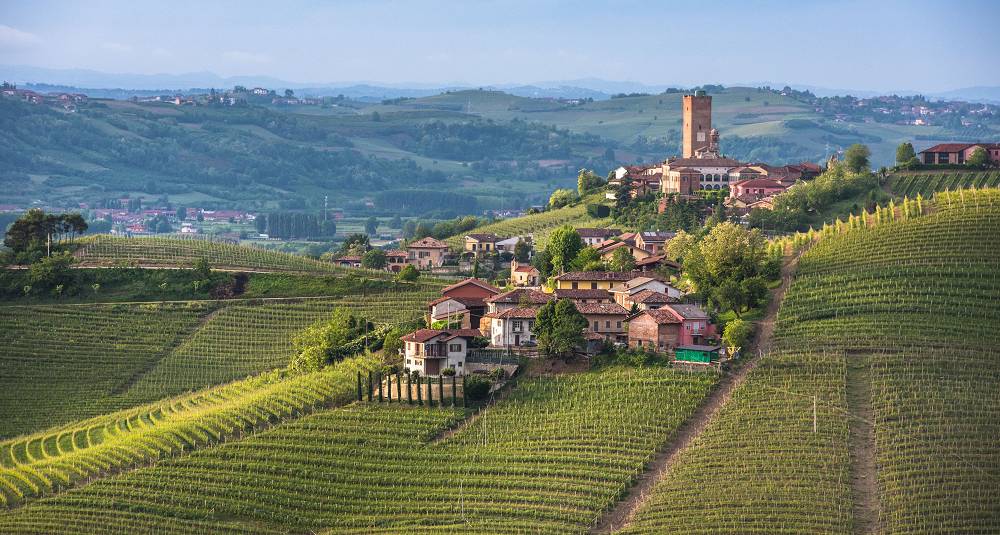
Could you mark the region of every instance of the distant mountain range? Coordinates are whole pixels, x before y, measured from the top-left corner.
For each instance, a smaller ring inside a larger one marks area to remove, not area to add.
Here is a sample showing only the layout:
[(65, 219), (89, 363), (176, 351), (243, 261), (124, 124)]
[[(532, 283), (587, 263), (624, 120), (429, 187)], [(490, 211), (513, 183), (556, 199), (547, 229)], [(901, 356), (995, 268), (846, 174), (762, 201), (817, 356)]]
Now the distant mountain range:
[[(204, 93), (210, 88), (230, 88), (236, 85), (265, 87), (278, 90), (292, 89), (302, 96), (330, 96), (343, 95), (350, 98), (369, 101), (405, 97), (417, 98), (439, 94), (445, 91), (475, 88), (498, 89), (517, 96), (537, 98), (558, 98), (603, 100), (619, 93), (659, 93), (670, 87), (684, 87), (683, 85), (647, 84), (631, 81), (612, 81), (595, 78), (548, 81), (524, 84), (479, 85), (459, 82), (437, 84), (415, 83), (387, 83), (367, 81), (316, 83), (292, 82), (264, 75), (223, 77), (211, 72), (162, 74), (107, 73), (84, 69), (56, 69), (19, 65), (0, 65), (0, 79), (30, 86), (41, 91), (76, 91), (100, 98), (127, 98), (134, 95), (166, 93)], [(808, 90), (819, 96), (849, 95), (864, 97), (889, 94), (910, 95), (920, 93), (930, 98), (976, 102), (1000, 103), (1000, 86), (978, 86), (939, 92), (923, 92), (915, 90), (898, 90), (882, 91), (830, 88), (792, 83), (759, 81), (726, 85), (782, 87), (786, 85), (799, 90)]]

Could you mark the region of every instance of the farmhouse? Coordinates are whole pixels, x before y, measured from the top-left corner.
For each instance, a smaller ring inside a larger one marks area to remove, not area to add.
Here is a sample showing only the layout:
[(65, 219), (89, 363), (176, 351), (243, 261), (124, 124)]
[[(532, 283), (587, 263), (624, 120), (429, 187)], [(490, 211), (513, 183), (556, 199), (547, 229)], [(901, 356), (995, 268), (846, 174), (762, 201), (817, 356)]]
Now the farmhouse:
[(576, 308), (587, 319), (589, 332), (602, 336), (607, 341), (623, 343), (627, 341), (627, 331), (625, 325), (625, 321), (628, 315), (628, 310), (615, 303), (585, 303), (575, 302)]
[(398, 272), (408, 263), (409, 255), (406, 251), (396, 250), (392, 250), (386, 252), (386, 270), (393, 272)]
[[(485, 313), (485, 306), (482, 298), (470, 297), (458, 297), (444, 296), (428, 303), (432, 327), (440, 324), (440, 328), (457, 328), (468, 329), (478, 325), (478, 321)], [(473, 313), (476, 319), (474, 324)]]
[(535, 287), (540, 284), (540, 273), (537, 268), (529, 264), (522, 264), (512, 259), (511, 266), (511, 284), (515, 286), (524, 287), (528, 286)]
[(640, 274), (636, 272), (592, 271), (585, 272), (568, 272), (555, 277), (556, 289), (599, 289), (610, 290), (614, 285), (626, 282), (636, 277)]
[(438, 240), (428, 237), (410, 243), (407, 247), (408, 263), (420, 269), (429, 269), (442, 266), (448, 251), (448, 245)]
[(630, 243), (616, 239), (612, 239), (601, 243), (596, 246), (596, 250), (603, 260), (607, 261), (612, 259), (616, 251), (621, 248), (628, 249), (633, 259), (638, 261), (653, 256), (650, 252), (635, 245), (635, 240)]
[(758, 178), (744, 181), (741, 181), (731, 185), (729, 194), (730, 198), (738, 198), (745, 199), (747, 196), (752, 197), (756, 200), (781, 193), (785, 191), (786, 187), (776, 180), (765, 178)]
[(643, 275), (636, 276), (629, 280), (612, 288), (611, 293), (616, 303), (630, 310), (637, 302), (633, 297), (642, 292), (647, 291), (665, 295), (671, 302), (676, 302), (683, 296), (683, 292), (664, 282), (658, 279)]
[(609, 304), (614, 302), (612, 296), (608, 290), (598, 289), (556, 289), (553, 293), (557, 299), (568, 299), (572, 301), (576, 304)]
[(918, 157), (921, 163), (926, 165), (943, 164), (964, 164), (977, 148), (983, 148), (989, 157), (990, 163), (995, 166), (1000, 165), (1000, 143), (945, 143), (935, 145), (919, 152)]
[(643, 348), (654, 351), (663, 352), (671, 351), (678, 346), (699, 344), (707, 337), (715, 334), (714, 327), (709, 321), (708, 315), (697, 305), (683, 304), (666, 304), (656, 309), (647, 309), (630, 318), (628, 324), (628, 346), (636, 348)]
[(416, 370), (426, 376), (435, 376), (440, 375), (442, 371), (448, 368), (454, 369), (457, 375), (463, 375), (469, 342), (473, 339), (480, 336), (480, 332), (475, 329), (460, 329), (450, 330), (428, 329), (421, 329), (400, 337), (404, 344), (403, 354), (405, 366), (410, 370)]
[[(442, 289), (442, 298), (455, 298), (455, 302), (468, 310), (469, 318), (468, 325), (473, 328), (478, 327), (482, 317), (486, 311), (486, 299), (500, 293), (500, 290), (485, 282), (474, 278), (469, 278)], [(441, 319), (446, 318), (456, 305), (441, 301), (442, 307), (440, 311)], [(432, 302), (431, 316), (434, 317), (436, 304)], [(461, 308), (455, 308), (452, 314), (457, 314), (461, 312)]]
[(479, 257), (496, 252), (496, 246), (498, 241), (502, 241), (496, 235), (488, 233), (475, 233), (466, 235), (464, 241), (464, 249), (466, 253)]
[(675, 236), (675, 232), (657, 231), (644, 231), (637, 233), (635, 240), (636, 247), (647, 251), (650, 255), (654, 255), (662, 253), (666, 243)]
[(588, 246), (595, 246), (622, 233), (620, 229), (600, 228), (576, 228), (577, 231), (584, 243)]
[(533, 331), (537, 309), (530, 307), (514, 306), (497, 312), (490, 312), (486, 316), (490, 321), (489, 333), (491, 346), (495, 347), (514, 348), (527, 344), (533, 344), (536, 340), (536, 336)]
[(488, 308), (488, 312), (493, 313), (500, 312), (514, 308), (521, 307), (527, 307), (536, 308), (547, 303), (553, 299), (553, 295), (538, 290), (526, 288), (519, 288), (484, 299)]

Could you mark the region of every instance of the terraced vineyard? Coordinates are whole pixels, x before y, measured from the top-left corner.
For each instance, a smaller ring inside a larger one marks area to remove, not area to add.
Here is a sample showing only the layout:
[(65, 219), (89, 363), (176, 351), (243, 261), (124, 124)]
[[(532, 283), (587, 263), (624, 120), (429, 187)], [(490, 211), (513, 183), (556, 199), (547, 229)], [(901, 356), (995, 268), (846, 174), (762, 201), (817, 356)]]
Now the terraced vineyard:
[(464, 410), (359, 404), (310, 415), (247, 438), (198, 451), (38, 500), (0, 515), (0, 532), (109, 533), (125, 529), (137, 533), (232, 532), (256, 533), (317, 531), (326, 528), (333, 532), (516, 531), (565, 533), (585, 530), (635, 478), (666, 436), (688, 417), (713, 383), (714, 375), (677, 372), (666, 369), (614, 370), (576, 375), (525, 379), (502, 404), (495, 405), (448, 439), (434, 439), (462, 419)]
[(889, 179), (889, 186), (896, 195), (914, 197), (919, 193), (928, 198), (941, 191), (969, 188), (991, 188), (1000, 186), (1000, 171), (957, 171), (929, 172), (903, 172), (892, 175)]
[(338, 308), (347, 308), (377, 323), (399, 323), (419, 318), (427, 301), (438, 294), (434, 288), (404, 285), (400, 290), (335, 298), (298, 300), (193, 302), (188, 304), (8, 306), (0, 308), (0, 333), (10, 343), (0, 355), (0, 409), (4, 415), (0, 425), (0, 437), (11, 436), (140, 404), (284, 366), (292, 356), (292, 340), (298, 332)]
[[(613, 222), (611, 218), (594, 219), (586, 211), (586, 202), (577, 205), (530, 215), (508, 219), (481, 226), (460, 235), (452, 236), (444, 241), (455, 250), (463, 248), (464, 236), (471, 233), (492, 233), (501, 237), (522, 236), (531, 234), (537, 247), (543, 247), (550, 233), (560, 226), (567, 224), (577, 227), (595, 227), (602, 228), (612, 226)], [(588, 197), (587, 202), (600, 202), (599, 197)]]
[[(239, 269), (253, 271), (285, 271), (335, 274), (339, 273), (358, 272), (313, 259), (259, 248), (199, 239), (191, 239), (156, 237), (138, 237), (130, 238), (105, 235), (98, 235), (82, 240), (82, 248), (76, 253), (82, 265), (91, 266), (126, 265), (180, 267), (190, 268), (198, 259), (205, 258), (214, 269)], [(381, 278), (390, 278), (390, 273), (365, 270), (366, 275)]]
[[(786, 533), (872, 531), (914, 533), (997, 532), (1000, 528), (1000, 356), (996, 350), (1000, 337), (995, 327), (1000, 319), (1000, 278), (996, 251), (1000, 250), (1000, 189), (937, 194), (934, 214), (825, 237), (802, 257), (796, 278), (782, 305), (776, 332), (779, 353), (765, 356), (718, 417), (666, 475), (625, 532), (634, 533), (695, 532)], [(813, 433), (812, 396), (817, 398), (817, 432)], [(863, 429), (873, 424), (874, 437), (865, 443)], [(864, 460), (869, 453), (875, 458), (869, 467)]]
[(0, 505), (8, 505), (61, 490), (88, 478), (99, 476), (241, 435), (258, 427), (333, 403), (344, 403), (354, 396), (356, 371), (373, 366), (374, 359), (356, 358), (339, 364), (320, 372), (286, 378), (277, 373), (248, 379), (234, 384), (112, 414), (0, 443)]

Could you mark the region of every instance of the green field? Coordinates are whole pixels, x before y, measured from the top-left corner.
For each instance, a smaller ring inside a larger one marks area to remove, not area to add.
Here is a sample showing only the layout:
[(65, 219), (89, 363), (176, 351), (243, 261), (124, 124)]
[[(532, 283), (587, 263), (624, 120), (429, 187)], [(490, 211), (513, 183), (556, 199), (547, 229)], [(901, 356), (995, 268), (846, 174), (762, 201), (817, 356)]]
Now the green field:
[(890, 176), (888, 184), (894, 194), (914, 198), (918, 193), (927, 198), (932, 197), (936, 192), (966, 188), (1000, 187), (1000, 171), (968, 171), (950, 170), (943, 171), (899, 172)]
[(685, 373), (662, 369), (609, 371), (524, 380), (508, 398), (444, 441), (432, 440), (461, 419), (463, 410), (363, 404), (316, 413), (240, 440), (94, 482), (0, 515), (0, 530), (7, 532), (112, 532), (126, 526), (133, 532), (181, 533), (194, 531), (283, 532), (318, 531), (328, 527), (333, 532), (493, 531), (578, 532), (585, 529), (640, 472), (660, 443), (688, 416), (713, 383), (714, 375)]
[[(1000, 402), (1000, 356), (993, 349), (1000, 340), (994, 327), (1000, 318), (1000, 289), (995, 252), (1000, 246), (1000, 190), (938, 194), (934, 214), (825, 237), (802, 256), (795, 279), (783, 303), (776, 332), (778, 352), (766, 356), (714, 422), (658, 486), (631, 526), (630, 532), (732, 532), (757, 533), (856, 532), (871, 528), (889, 533), (993, 532), (1000, 528), (1000, 499), (995, 484), (1000, 478)], [(851, 483), (859, 477), (878, 482), (869, 492)], [(813, 396), (817, 398), (817, 433), (813, 433)], [(874, 454), (874, 462), (865, 464), (866, 454)], [(869, 438), (866, 423), (874, 426)]]

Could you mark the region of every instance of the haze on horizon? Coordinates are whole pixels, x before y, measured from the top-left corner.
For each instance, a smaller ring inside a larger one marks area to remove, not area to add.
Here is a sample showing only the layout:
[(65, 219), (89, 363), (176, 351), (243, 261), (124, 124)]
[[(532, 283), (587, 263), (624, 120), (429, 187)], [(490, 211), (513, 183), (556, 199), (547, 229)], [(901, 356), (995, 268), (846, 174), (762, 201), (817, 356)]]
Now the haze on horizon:
[(71, 2), (52, 0), (20, 2), (0, 0), (0, 64), (141, 74), (211, 72), (224, 76), (261, 75), (299, 83), (370, 81), (385, 83), (496, 85), (591, 78), (684, 86), (712, 83), (786, 82), (801, 85), (883, 91), (912, 90), (931, 92), (978, 86), (1000, 86), (996, 58), (1000, 48), (1000, 2), (985, 0), (949, 1), (947, 9), (930, 0), (870, 2), (855, 0), (826, 3), (787, 0), (694, 2), (520, 0), (475, 2), (354, 0), (333, 3), (298, 0), (280, 3), (198, 2), (186, 0), (138, 5), (126, 0)]

